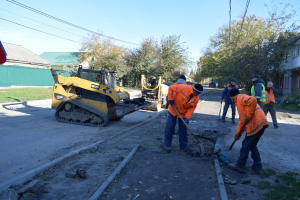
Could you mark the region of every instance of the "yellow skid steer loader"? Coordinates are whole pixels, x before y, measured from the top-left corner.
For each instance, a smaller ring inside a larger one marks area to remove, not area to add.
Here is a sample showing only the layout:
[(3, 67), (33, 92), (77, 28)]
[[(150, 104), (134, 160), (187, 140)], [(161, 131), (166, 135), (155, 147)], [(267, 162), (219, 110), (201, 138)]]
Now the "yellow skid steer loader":
[(56, 110), (55, 115), (56, 120), (67, 123), (77, 124), (89, 126), (106, 126), (110, 120), (118, 120), (122, 119), (124, 115), (134, 112), (143, 107), (151, 105), (151, 103), (142, 98), (130, 99), (129, 93), (121, 87), (116, 85), (116, 73), (103, 70), (85, 69), (79, 66), (77, 73), (71, 71), (50, 69), (54, 80), (53, 94), (52, 101), (52, 106), (51, 108)]
[(157, 77), (149, 77), (146, 79), (144, 75), (141, 75), (141, 97), (148, 101), (152, 103), (150, 106), (143, 107), (144, 110), (158, 111), (163, 107), (167, 108), (168, 101), (167, 100), (168, 90), (168, 86), (162, 83), (162, 79), (160, 75), (158, 79), (155, 78)]

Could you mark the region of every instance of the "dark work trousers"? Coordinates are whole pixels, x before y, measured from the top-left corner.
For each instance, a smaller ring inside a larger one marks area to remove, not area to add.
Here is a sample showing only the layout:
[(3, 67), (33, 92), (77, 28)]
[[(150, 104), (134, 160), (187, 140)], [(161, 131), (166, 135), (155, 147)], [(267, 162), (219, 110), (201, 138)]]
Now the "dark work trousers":
[(263, 107), (263, 102), (259, 101), (258, 104), (262, 109)]
[(247, 159), (248, 159), (249, 152), (251, 151), (251, 157), (253, 160), (253, 165), (252, 167), (257, 170), (262, 170), (262, 167), (260, 154), (257, 147), (257, 144), (263, 134), (265, 130), (264, 126), (259, 132), (254, 135), (245, 137), (242, 143), (242, 147), (240, 150), (240, 155), (237, 162), (237, 165), (241, 167), (245, 167)]
[(187, 128), (181, 120), (180, 118), (177, 118), (177, 116), (174, 116), (170, 113), (169, 112), (168, 118), (167, 125), (165, 129), (165, 133), (164, 146), (171, 146), (172, 140), (172, 136), (174, 132), (176, 124), (177, 119), (178, 120), (179, 130), (179, 137), (180, 149), (184, 149), (187, 148), (188, 142), (187, 132)]
[(267, 113), (270, 112), (272, 119), (274, 127), (275, 126), (277, 126), (276, 112), (275, 108), (275, 104), (271, 102), (271, 103), (263, 105), (263, 110), (266, 116), (267, 116)]
[(234, 103), (229, 103), (225, 102), (225, 104), (223, 112), (222, 120), (224, 121), (229, 107), (229, 105), (231, 105), (232, 113), (232, 121), (236, 121), (235, 120), (236, 107)]

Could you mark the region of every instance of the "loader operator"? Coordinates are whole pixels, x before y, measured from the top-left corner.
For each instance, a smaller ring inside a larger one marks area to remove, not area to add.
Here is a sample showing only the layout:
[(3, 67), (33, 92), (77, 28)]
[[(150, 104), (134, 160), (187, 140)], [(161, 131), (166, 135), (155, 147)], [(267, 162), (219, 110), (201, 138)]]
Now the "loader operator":
[[(235, 135), (235, 140), (239, 139), (244, 131), (246, 131), (246, 135), (242, 143), (242, 146), (240, 150), (240, 155), (235, 166), (234, 167), (238, 170), (245, 168), (247, 159), (248, 159), (249, 151), (251, 151), (251, 157), (253, 160), (252, 170), (258, 174), (261, 174), (262, 170), (262, 166), (260, 154), (257, 147), (257, 143), (258, 143), (265, 130), (269, 125), (267, 121), (266, 117), (261, 107), (257, 103), (256, 97), (252, 97), (245, 94), (239, 94), (239, 89), (233, 89), (229, 92), (229, 96), (234, 103), (237, 107), (238, 112), (239, 116), (239, 121)], [(240, 135), (238, 134), (243, 125), (243, 123), (247, 123)]]
[(183, 84), (179, 84), (177, 85), (171, 85), (168, 91), (169, 111), (168, 120), (165, 132), (164, 144), (163, 149), (169, 152), (171, 151), (172, 135), (174, 131), (177, 119), (178, 119), (179, 131), (179, 136), (180, 150), (184, 151), (189, 152), (188, 145), (187, 128), (181, 120), (172, 106), (175, 106), (179, 113), (189, 125), (189, 120), (192, 114), (197, 106), (199, 99), (199, 94), (203, 91), (203, 87), (199, 84), (195, 84), (194, 87)]

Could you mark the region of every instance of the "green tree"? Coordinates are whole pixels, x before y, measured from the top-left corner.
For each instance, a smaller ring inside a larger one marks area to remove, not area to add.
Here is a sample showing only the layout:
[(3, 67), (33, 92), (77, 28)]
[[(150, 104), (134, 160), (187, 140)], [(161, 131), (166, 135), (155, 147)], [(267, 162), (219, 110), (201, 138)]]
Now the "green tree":
[(129, 81), (130, 79), (134, 84), (134, 86), (137, 86), (141, 76), (143, 73), (147, 78), (147, 76), (152, 75), (158, 75), (157, 69), (158, 63), (160, 56), (158, 49), (158, 45), (157, 41), (153, 38), (147, 38), (142, 41), (141, 46), (135, 49), (129, 50), (125, 57), (125, 62), (129, 69), (130, 69), (130, 73), (127, 76)]
[(270, 18), (264, 19), (261, 17), (254, 15), (245, 18), (244, 22), (241, 20), (233, 21), (230, 29), (226, 26), (220, 28), (216, 34), (210, 38), (210, 43), (209, 47), (205, 49), (201, 72), (201, 76), (207, 76), (216, 77), (217, 81), (221, 82), (225, 82), (229, 81), (231, 77), (236, 77), (239, 83), (251, 84), (249, 77), (254, 73), (260, 73), (265, 80), (272, 80), (284, 71), (283, 65), (282, 64), (285, 58), (285, 56), (293, 45), (293, 40), (295, 37), (295, 32), (298, 32), (299, 28), (295, 23), (291, 23), (292, 18), (295, 14), (294, 10), (291, 14), (286, 14), (286, 10), (288, 7), (287, 5), (279, 15), (277, 13), (277, 9), (270, 13)]
[[(79, 57), (81, 61), (89, 61), (89, 65), (94, 67), (96, 69), (100, 69), (104, 68), (107, 70), (112, 71), (116, 71), (118, 77), (122, 77), (123, 75), (127, 73), (128, 69), (125, 64), (124, 58), (125, 52), (126, 54), (127, 49), (121, 46), (118, 46), (113, 43), (110, 39), (105, 39), (100, 36), (100, 34), (98, 35), (95, 34), (91, 35), (87, 38), (83, 39), (82, 46), (80, 50), (82, 52), (86, 52), (84, 53), (79, 54)], [(93, 60), (93, 62), (90, 61)]]
[(174, 81), (179, 77), (175, 77), (174, 74), (177, 71), (184, 71), (185, 67), (190, 64), (190, 60), (188, 54), (188, 49), (180, 41), (180, 36), (172, 35), (166, 37), (162, 37), (161, 40), (159, 49), (160, 55), (159, 65), (157, 69), (156, 68), (156, 73), (161, 75), (163, 77), (168, 81)]

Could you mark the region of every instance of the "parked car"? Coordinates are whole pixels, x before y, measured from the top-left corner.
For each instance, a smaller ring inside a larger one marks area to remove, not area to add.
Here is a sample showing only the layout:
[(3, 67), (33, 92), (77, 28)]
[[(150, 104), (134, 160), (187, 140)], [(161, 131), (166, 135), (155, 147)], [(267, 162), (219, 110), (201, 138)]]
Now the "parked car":
[(212, 79), (210, 83), (209, 82), (209, 87), (214, 88), (216, 87), (216, 82)]

